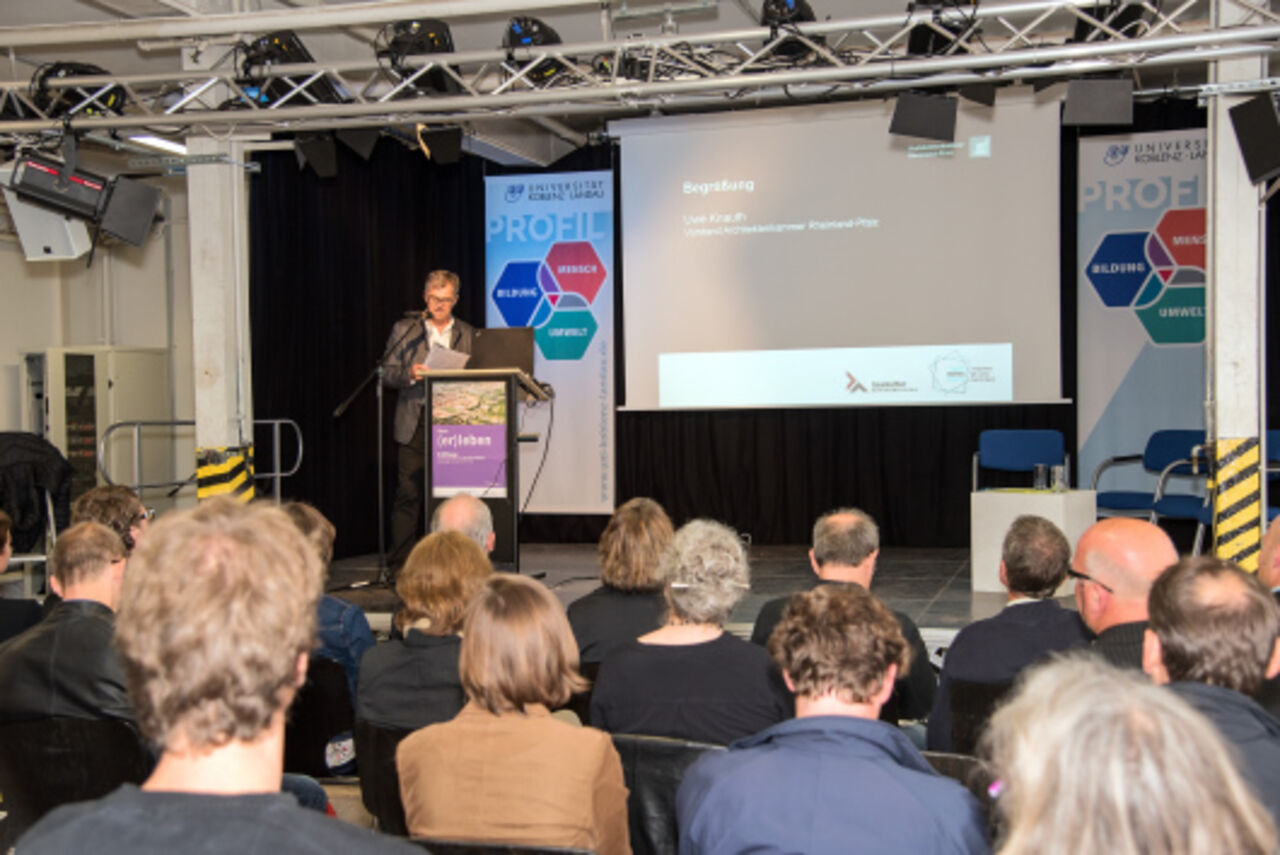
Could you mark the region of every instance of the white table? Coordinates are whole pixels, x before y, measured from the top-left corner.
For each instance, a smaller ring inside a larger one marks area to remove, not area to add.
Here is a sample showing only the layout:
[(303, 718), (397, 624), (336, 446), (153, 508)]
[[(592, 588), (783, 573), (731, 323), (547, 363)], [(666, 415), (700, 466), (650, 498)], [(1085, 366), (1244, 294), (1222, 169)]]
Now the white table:
[[(1014, 519), (1020, 515), (1031, 514), (1047, 518), (1064, 532), (1073, 550), (1080, 535), (1096, 521), (1096, 493), (1091, 490), (1048, 491), (991, 489), (971, 493), (971, 590), (975, 592), (1005, 592), (998, 578), (1003, 540)], [(1069, 579), (1056, 594), (1062, 596), (1073, 592), (1073, 581)]]

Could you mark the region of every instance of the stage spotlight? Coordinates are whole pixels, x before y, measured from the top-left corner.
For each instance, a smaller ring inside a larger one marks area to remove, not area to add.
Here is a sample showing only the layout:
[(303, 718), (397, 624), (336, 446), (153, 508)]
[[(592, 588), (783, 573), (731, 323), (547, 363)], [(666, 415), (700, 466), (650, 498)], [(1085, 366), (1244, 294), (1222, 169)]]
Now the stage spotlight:
[(761, 25), (772, 28), (776, 27), (816, 21), (814, 13), (807, 0), (764, 0), (761, 13)]
[(945, 96), (903, 92), (897, 99), (889, 130), (890, 134), (918, 137), (948, 142), (954, 142), (957, 108), (957, 99)]
[[(503, 37), (502, 46), (507, 48), (528, 47), (561, 44), (561, 39), (555, 30), (536, 18), (525, 16), (516, 16), (509, 20)], [(537, 81), (546, 82), (565, 70), (564, 65), (557, 60), (544, 60), (526, 76)]]
[[(274, 103), (290, 95), (297, 83), (286, 77), (274, 77), (263, 87), (254, 75), (255, 69), (260, 74), (264, 66), (275, 64), (313, 64), (315, 59), (293, 31), (283, 30), (268, 34), (242, 46), (244, 58), (241, 65), (242, 78), (238, 81), (248, 96), (263, 105)], [(290, 98), (290, 104), (300, 106), (310, 102), (341, 103), (351, 100), (326, 77), (321, 76)]]
[(419, 146), (425, 156), (438, 164), (445, 165), (456, 163), (460, 160), (462, 151), (462, 133), (460, 128), (454, 127), (450, 128), (432, 129), (420, 123), (415, 128)]
[[(407, 78), (416, 73), (419, 67), (412, 64), (407, 58), (416, 55), (439, 53), (452, 53), (454, 49), (450, 28), (444, 21), (433, 19), (417, 19), (393, 22), (386, 25), (380, 30), (375, 39), (375, 53), (380, 62), (389, 63), (391, 69), (401, 78)], [(417, 89), (443, 94), (455, 94), (462, 91), (456, 81), (441, 68), (434, 68), (415, 79), (414, 85)]]
[(74, 62), (55, 62), (40, 66), (33, 75), (30, 88), (30, 96), (36, 107), (49, 117), (60, 117), (76, 106), (87, 102), (80, 110), (81, 115), (98, 116), (112, 113), (121, 114), (127, 98), (125, 90), (119, 86), (112, 86), (100, 93), (101, 86), (78, 86), (54, 89), (48, 86), (48, 80), (82, 76), (109, 76), (110, 72), (96, 65)]

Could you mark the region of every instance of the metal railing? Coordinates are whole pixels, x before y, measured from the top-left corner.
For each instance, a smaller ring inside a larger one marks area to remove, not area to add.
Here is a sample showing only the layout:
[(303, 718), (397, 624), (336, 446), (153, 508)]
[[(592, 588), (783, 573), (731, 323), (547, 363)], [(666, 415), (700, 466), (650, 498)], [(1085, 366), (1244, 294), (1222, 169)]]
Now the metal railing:
[[(253, 476), (255, 481), (272, 479), (272, 497), (278, 502), (282, 497), (281, 484), (284, 479), (297, 473), (303, 459), (303, 436), (300, 426), (292, 419), (262, 419), (253, 421), (254, 427), (271, 426), (271, 449), (272, 469), (264, 472), (257, 469), (259, 457), (255, 455), (255, 470)], [(139, 492), (149, 489), (180, 488), (196, 481), (195, 473), (183, 480), (148, 483), (143, 480), (143, 456), (142, 431), (146, 428), (175, 428), (194, 427), (196, 422), (189, 420), (161, 421), (143, 421), (115, 422), (105, 430), (98, 443), (97, 464), (99, 473), (108, 484), (114, 483), (106, 469), (106, 450), (112, 436), (118, 431), (127, 429), (131, 431), (132, 445), (132, 483), (128, 485)], [(297, 447), (295, 459), (288, 470), (282, 470), (282, 430), (285, 426), (292, 427), (296, 439)]]

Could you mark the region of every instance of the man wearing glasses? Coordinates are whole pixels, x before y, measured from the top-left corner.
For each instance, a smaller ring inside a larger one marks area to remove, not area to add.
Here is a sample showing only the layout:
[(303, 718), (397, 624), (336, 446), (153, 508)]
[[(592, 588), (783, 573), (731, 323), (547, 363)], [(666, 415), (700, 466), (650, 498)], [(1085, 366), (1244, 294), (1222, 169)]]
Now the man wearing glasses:
[(387, 564), (397, 570), (403, 563), (417, 538), (418, 525), (422, 517), (424, 454), (424, 418), (425, 385), (422, 381), (428, 371), (428, 355), (433, 348), (444, 348), (466, 354), (471, 353), (474, 328), (451, 314), (459, 296), (460, 281), (456, 272), (436, 270), (428, 274), (424, 288), (425, 311), (413, 313), (393, 326), (386, 349), (384, 383), (399, 390), (394, 422), (394, 438), (398, 446), (398, 483), (391, 514), (391, 552)]
[(1153, 582), (1164, 570), (1178, 561), (1176, 548), (1166, 533), (1157, 526), (1144, 520), (1117, 517), (1102, 520), (1090, 527), (1079, 539), (1069, 575), (1076, 580), (1075, 597), (1081, 617), (1096, 637), (1091, 647), (1114, 666), (1142, 669), (1144, 633), (1148, 622), (1148, 598)]

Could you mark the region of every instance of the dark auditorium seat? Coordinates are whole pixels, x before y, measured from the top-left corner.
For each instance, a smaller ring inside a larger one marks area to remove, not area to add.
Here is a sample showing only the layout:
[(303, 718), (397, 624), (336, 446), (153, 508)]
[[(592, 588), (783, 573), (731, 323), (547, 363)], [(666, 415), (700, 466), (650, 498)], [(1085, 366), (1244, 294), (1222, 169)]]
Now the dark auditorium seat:
[(332, 740), (348, 740), (345, 747), (349, 748), (355, 722), (349, 685), (342, 665), (328, 658), (312, 656), (309, 663), (306, 680), (289, 710), (285, 736), (284, 771), (322, 778), (350, 773), (353, 767), (348, 758), (327, 756), (326, 750)]
[(0, 826), (0, 851), (6, 851), (22, 833), (50, 810), (62, 804), (102, 797), (124, 783), (142, 783), (154, 767), (153, 756), (131, 723), (113, 719), (95, 720), (67, 717), (53, 717), (0, 725), (0, 800), (4, 813)]
[(0, 643), (18, 635), (41, 621), (43, 617), (43, 613), (40, 603), (33, 599), (0, 599)]
[(951, 747), (956, 754), (974, 755), (983, 730), (995, 709), (1010, 691), (1012, 684), (1008, 682), (994, 683), (984, 683), (960, 680), (956, 680), (951, 683), (949, 699), (951, 712)]
[(923, 755), (938, 774), (952, 779), (965, 786), (978, 802), (989, 827), (993, 816), (994, 799), (989, 791), (994, 779), (985, 766), (976, 757), (944, 752), (924, 751)]
[(571, 711), (577, 715), (581, 723), (589, 725), (589, 716), (590, 706), (594, 685), (599, 673), (600, 662), (581, 662), (579, 672), (589, 683), (587, 689), (570, 697), (563, 708)]
[(410, 841), (434, 855), (593, 855), (593, 850), (564, 847), (523, 845), (492, 842), (454, 841), (415, 837)]
[(633, 855), (676, 855), (679, 837), (676, 819), (676, 793), (686, 769), (706, 751), (723, 751), (725, 747), (700, 742), (642, 735), (614, 734), (612, 739), (621, 759), (625, 782), (628, 789), (629, 833)]
[(360, 790), (365, 809), (375, 818), (379, 830), (388, 834), (403, 836), (408, 834), (395, 761), (395, 753), (398, 745), (412, 730), (380, 727), (363, 720), (356, 720), (354, 729)]

